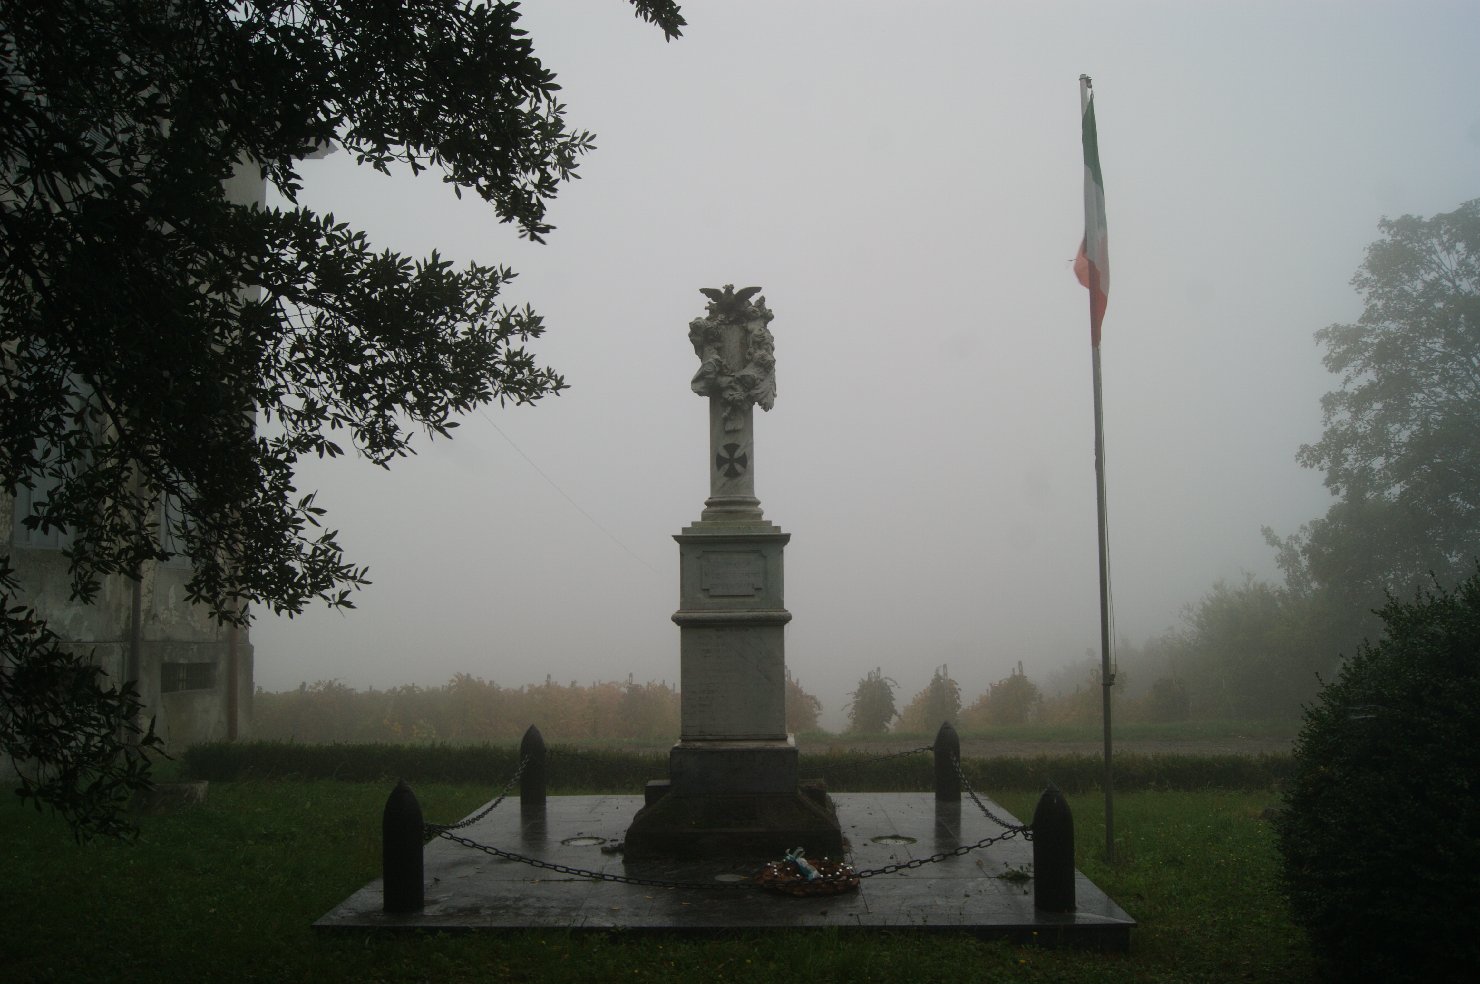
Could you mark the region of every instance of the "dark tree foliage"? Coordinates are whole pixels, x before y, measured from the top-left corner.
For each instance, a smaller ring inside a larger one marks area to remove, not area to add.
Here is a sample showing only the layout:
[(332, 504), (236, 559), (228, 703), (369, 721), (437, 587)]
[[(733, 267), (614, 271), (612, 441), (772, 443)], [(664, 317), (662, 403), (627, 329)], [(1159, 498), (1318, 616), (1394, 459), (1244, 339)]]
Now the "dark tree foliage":
[(795, 734), (818, 731), (822, 706), (820, 700), (814, 695), (804, 690), (798, 680), (792, 676), (788, 669), (786, 677), (785, 712), (787, 732)]
[(1293, 916), (1304, 925), (1336, 980), (1427, 981), (1469, 980), (1480, 960), (1480, 937), (1472, 931), (1480, 916), (1480, 738), (1480, 572), (1453, 590), (1420, 591), (1413, 602), (1390, 601), (1380, 612), (1386, 634), (1376, 645), (1361, 647), (1308, 711), (1295, 748), (1296, 773), (1287, 786), (1287, 805), (1275, 824)]
[(958, 724), (961, 708), (960, 687), (949, 675), (947, 666), (943, 664), (934, 671), (928, 685), (914, 696), (900, 715), (900, 727), (902, 731), (933, 733), (944, 723)]
[(1191, 698), (1185, 682), (1178, 678), (1164, 677), (1156, 680), (1137, 708), (1139, 719), (1154, 723), (1169, 723), (1187, 721), (1191, 715)]
[(5, 631), (0, 636), (0, 744), (15, 761), (37, 765), (20, 770), (24, 783), (18, 791), (32, 797), (38, 809), (47, 803), (68, 822), (78, 840), (99, 835), (124, 837), (135, 832), (122, 816), (130, 795), (148, 783), (149, 754), (160, 746), (151, 724), (146, 730), (137, 723), (138, 698), (132, 684), (110, 685), (87, 653), (65, 647), (31, 607), (18, 601), (13, 572), (0, 561), (0, 612), (4, 613)]
[(1197, 684), (1192, 699), (1203, 716), (1237, 719), (1298, 719), (1304, 704), (1318, 694), (1322, 672), (1328, 674), (1339, 664), (1339, 654), (1328, 633), (1321, 632), (1318, 608), (1301, 595), (1247, 576), (1235, 586), (1220, 580), (1184, 616), (1186, 628), (1180, 666)]
[(1377, 607), (1388, 592), (1406, 596), (1432, 574), (1449, 584), (1465, 576), (1480, 553), (1480, 339), (1480, 202), (1480, 198), (1429, 219), (1407, 216), (1379, 223), (1385, 237), (1372, 244), (1352, 283), (1364, 298), (1365, 309), (1355, 324), (1333, 324), (1317, 333), (1327, 369), (1341, 378), (1341, 387), (1322, 398), (1325, 431), (1320, 441), (1300, 448), (1299, 462), (1325, 473), (1325, 484), (1339, 498), (1326, 514), (1286, 541), (1270, 538), (1281, 549), (1280, 562), (1295, 587), (1333, 590), (1347, 610), (1360, 612)]
[(962, 724), (970, 728), (1001, 726), (1012, 727), (1024, 725), (1034, 720), (1043, 702), (1043, 696), (1039, 687), (1027, 677), (1020, 661), (1009, 676), (992, 684), (961, 716)]
[(849, 731), (863, 734), (881, 734), (887, 731), (889, 725), (897, 715), (894, 692), (897, 682), (882, 675), (882, 670), (877, 668), (860, 681), (855, 691), (850, 693), (851, 701), (849, 712)]
[[(332, 149), (376, 168), (436, 169), (458, 195), (469, 190), (532, 241), (550, 233), (546, 205), (594, 143), (590, 133), (568, 128), (554, 76), (537, 59), (514, 4), (417, 0), (9, 0), (0, 7), (0, 476), (5, 493), (33, 490), (28, 527), (66, 531), (74, 594), (90, 601), (106, 575), (138, 576), (143, 564), (182, 552), (193, 559), (188, 594), (222, 620), (245, 622), (249, 604), (292, 615), (314, 600), (345, 607), (367, 572), (345, 559), (312, 496), (293, 484), (299, 458), (356, 452), (381, 465), (412, 452), (413, 435), (447, 436), (460, 414), (492, 401), (526, 403), (560, 391), (565, 382), (523, 348), (544, 329), (537, 313), (499, 303), (508, 268), (375, 250), (361, 231), (297, 205), (297, 160)], [(239, 165), (256, 170), (291, 203), (285, 210), (235, 204), (222, 189)], [(676, 37), (684, 22), (671, 0), (631, 0), (638, 15)], [(7, 652), (34, 651), (9, 639), (27, 637), (32, 614), (6, 614)], [(6, 704), (21, 700), (19, 664), (0, 664)], [(59, 710), (50, 719), (62, 735), (85, 725)], [(127, 690), (113, 706), (120, 728), (133, 716)]]

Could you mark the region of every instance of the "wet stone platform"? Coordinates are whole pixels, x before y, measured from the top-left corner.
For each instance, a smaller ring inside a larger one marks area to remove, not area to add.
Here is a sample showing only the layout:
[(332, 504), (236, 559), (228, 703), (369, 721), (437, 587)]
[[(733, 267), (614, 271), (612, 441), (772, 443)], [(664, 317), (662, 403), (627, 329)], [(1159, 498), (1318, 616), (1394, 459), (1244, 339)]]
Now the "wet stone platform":
[[(856, 893), (793, 899), (744, 884), (766, 859), (626, 860), (619, 849), (623, 834), (643, 800), (634, 796), (551, 796), (543, 813), (525, 817), (512, 797), (487, 817), (455, 833), (477, 843), (567, 867), (642, 879), (716, 885), (712, 888), (668, 888), (618, 883), (540, 869), (437, 837), (424, 850), (426, 901), (422, 913), (390, 916), (382, 911), (382, 884), (377, 878), (313, 924), (319, 930), (535, 930), (703, 932), (818, 928), (953, 931), (1051, 944), (1126, 950), (1134, 920), (1082, 874), (1076, 871), (1076, 911), (1062, 915), (1036, 911), (1031, 876), (1032, 844), (1020, 836), (908, 870), (865, 878)], [(938, 805), (931, 793), (846, 793), (833, 795), (848, 848), (848, 861), (860, 871), (926, 858), (1005, 832), (969, 802)], [(990, 800), (983, 800), (991, 811), (1011, 823), (1016, 819)]]

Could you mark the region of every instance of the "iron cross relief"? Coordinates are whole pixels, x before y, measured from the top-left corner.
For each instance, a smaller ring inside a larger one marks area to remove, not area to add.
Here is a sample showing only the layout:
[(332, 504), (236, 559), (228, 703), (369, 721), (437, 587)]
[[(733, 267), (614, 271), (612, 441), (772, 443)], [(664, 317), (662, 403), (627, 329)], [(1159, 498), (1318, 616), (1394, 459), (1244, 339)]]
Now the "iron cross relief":
[(716, 455), (716, 468), (728, 478), (734, 479), (744, 472), (748, 464), (748, 456), (741, 452), (741, 446), (736, 443), (729, 443), (724, 445), (722, 451)]

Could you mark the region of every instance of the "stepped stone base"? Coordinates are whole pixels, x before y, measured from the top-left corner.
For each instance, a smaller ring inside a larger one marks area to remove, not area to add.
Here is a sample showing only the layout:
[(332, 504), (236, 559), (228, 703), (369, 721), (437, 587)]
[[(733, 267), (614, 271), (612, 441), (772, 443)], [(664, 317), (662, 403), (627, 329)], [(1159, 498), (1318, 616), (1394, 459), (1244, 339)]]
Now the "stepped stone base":
[(798, 787), (798, 750), (792, 735), (780, 740), (682, 740), (671, 748), (669, 764), (670, 789), (685, 795), (746, 794), (777, 794), (794, 792)]
[(845, 848), (835, 808), (822, 783), (804, 783), (787, 792), (759, 793), (691, 793), (671, 789), (667, 780), (648, 783), (646, 806), (637, 812), (625, 835), (624, 852), (628, 858), (663, 858), (748, 857), (775, 859), (794, 847), (803, 846), (809, 856), (841, 858)]

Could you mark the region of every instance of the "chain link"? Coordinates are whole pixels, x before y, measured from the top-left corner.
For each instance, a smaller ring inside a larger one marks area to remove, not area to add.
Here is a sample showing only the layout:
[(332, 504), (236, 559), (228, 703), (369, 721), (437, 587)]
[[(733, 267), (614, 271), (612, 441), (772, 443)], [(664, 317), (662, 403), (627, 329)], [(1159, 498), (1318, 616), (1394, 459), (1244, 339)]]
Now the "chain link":
[[(525, 757), (498, 797), (481, 812), (455, 824), (423, 824), (428, 833), (492, 856), (552, 872), (606, 882), (654, 888), (696, 890), (761, 888), (752, 878), (728, 882), (694, 882), (634, 877), (564, 865), (496, 848), (453, 833), (485, 818), (502, 802), (521, 777), (530, 759)], [(1032, 826), (1010, 823), (990, 811), (975, 793), (961, 766), (959, 757), (952, 755), (952, 763), (962, 787), (986, 818), (1004, 828), (1004, 832), (945, 852), (855, 872), (854, 876), (861, 879), (916, 869), (983, 849), (1021, 835), (1026, 840), (1032, 840)], [(932, 745), (872, 757), (853, 767), (858, 768), (874, 762), (935, 751)]]
[(928, 745), (891, 753), (883, 753), (871, 757), (865, 761), (871, 762), (880, 761), (894, 758), (905, 757), (928, 752), (933, 752), (934, 748), (933, 745)]
[(1023, 828), (1010, 828), (1003, 833), (984, 838), (973, 844), (960, 846), (951, 851), (937, 853), (928, 857), (911, 859), (905, 862), (892, 863), (875, 869), (867, 869), (855, 873), (861, 879), (923, 867), (928, 864), (937, 863), (1003, 842), (1022, 834), (1026, 837), (1030, 832)]
[(658, 888), (703, 890), (716, 889), (747, 889), (760, 887), (748, 878), (744, 881), (726, 882), (687, 882), (633, 877), (569, 866), (530, 857), (482, 844), (444, 829), (437, 831), (437, 835), (466, 847), (503, 859), (558, 873), (608, 882)]
[(461, 829), (469, 826), (485, 818), (502, 803), (514, 786), (518, 783), (530, 760), (530, 756), (525, 756), (520, 762), (514, 774), (494, 801), (479, 813), (454, 824), (440, 824), (424, 823), (424, 829), (427, 833), (440, 834), (446, 831)]
[(845, 776), (859, 771), (876, 763), (892, 759), (911, 756), (933, 751), (933, 746), (922, 746), (890, 753), (884, 753), (867, 757), (857, 762), (835, 769), (824, 775), (824, 779), (829, 782), (837, 776)]
[(974, 791), (962, 768), (959, 757), (952, 755), (952, 763), (959, 780), (968, 795), (985, 817), (998, 825), (1014, 833), (1022, 833), (1027, 840), (1032, 840), (1032, 830), (1030, 825), (1011, 823), (998, 816), (988, 809)]
[[(730, 882), (694, 882), (634, 877), (564, 865), (503, 850), (456, 834), (447, 829), (436, 831), (437, 836), (498, 858), (528, 865), (538, 869), (606, 882), (654, 888), (696, 890), (761, 888), (752, 878)], [(921, 868), (926, 865), (941, 862), (1001, 843), (1020, 835), (1030, 838), (1031, 831), (1025, 828), (1009, 828), (1000, 834), (984, 838), (975, 843), (925, 857), (854, 872), (852, 876), (862, 879)], [(845, 880), (848, 876), (839, 875), (821, 881)]]

